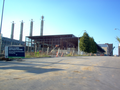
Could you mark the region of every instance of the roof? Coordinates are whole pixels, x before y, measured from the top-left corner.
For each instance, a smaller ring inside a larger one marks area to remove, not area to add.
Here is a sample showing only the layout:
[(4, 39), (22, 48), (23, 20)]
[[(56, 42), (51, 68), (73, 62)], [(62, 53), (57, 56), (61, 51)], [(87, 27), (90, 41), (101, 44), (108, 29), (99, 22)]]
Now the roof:
[(108, 45), (104, 44), (97, 44), (101, 47), (108, 47)]
[(24, 43), (26, 42), (22, 41), (18, 40), (5, 37), (2, 37), (2, 40), (14, 42)]
[(72, 34), (63, 34), (61, 35), (50, 35), (38, 36), (25, 36), (32, 39), (36, 39), (41, 38), (41, 39), (52, 38), (56, 38), (69, 37), (77, 37)]
[(100, 47), (102, 46), (100, 46), (96, 43), (98, 51), (103, 52), (105, 52), (105, 50)]

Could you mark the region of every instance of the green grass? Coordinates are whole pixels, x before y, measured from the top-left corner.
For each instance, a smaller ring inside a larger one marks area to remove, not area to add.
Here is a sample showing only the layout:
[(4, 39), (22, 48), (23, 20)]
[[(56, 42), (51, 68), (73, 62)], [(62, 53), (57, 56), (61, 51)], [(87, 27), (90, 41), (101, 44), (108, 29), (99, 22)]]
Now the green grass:
[(35, 58), (46, 57), (50, 57), (50, 56), (44, 53), (34, 52), (36, 53), (25, 53), (25, 58)]

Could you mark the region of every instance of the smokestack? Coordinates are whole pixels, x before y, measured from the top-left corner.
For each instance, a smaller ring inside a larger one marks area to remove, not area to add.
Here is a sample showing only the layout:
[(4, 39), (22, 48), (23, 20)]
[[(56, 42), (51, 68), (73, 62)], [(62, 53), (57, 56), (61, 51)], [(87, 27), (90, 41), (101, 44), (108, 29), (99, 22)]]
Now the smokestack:
[(40, 17), (42, 18), (41, 23), (41, 31), (40, 36), (43, 36), (43, 22), (44, 16)]
[(31, 19), (30, 26), (30, 36), (32, 36), (33, 28), (33, 19)]
[(20, 34), (20, 39), (18, 40), (22, 41), (23, 31), (23, 19), (21, 22)]
[(13, 39), (14, 33), (14, 21), (12, 22), (11, 33), (11, 39)]

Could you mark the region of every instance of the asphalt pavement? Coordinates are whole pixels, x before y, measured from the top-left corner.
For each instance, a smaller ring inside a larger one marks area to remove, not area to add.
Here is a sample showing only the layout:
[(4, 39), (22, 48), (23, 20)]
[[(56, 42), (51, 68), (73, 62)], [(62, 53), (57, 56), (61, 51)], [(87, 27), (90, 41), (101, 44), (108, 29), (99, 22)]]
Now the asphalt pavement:
[(21, 61), (15, 61), (17, 60), (11, 61), (0, 61), (0, 90), (120, 90), (120, 57), (104, 56), (81, 56), (77, 57), (65, 57), (45, 58), (28, 59), (24, 59)]

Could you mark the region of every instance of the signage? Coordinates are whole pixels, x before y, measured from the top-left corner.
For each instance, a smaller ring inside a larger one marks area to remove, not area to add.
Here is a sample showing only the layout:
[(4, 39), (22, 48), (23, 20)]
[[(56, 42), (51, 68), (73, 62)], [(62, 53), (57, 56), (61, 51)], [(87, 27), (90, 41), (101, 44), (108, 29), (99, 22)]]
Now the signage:
[(25, 58), (25, 48), (22, 46), (6, 46), (5, 49), (5, 58)]

